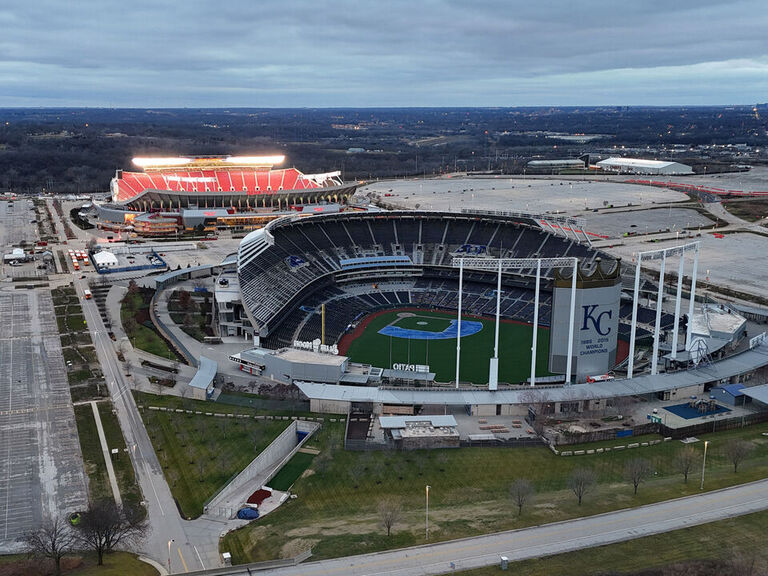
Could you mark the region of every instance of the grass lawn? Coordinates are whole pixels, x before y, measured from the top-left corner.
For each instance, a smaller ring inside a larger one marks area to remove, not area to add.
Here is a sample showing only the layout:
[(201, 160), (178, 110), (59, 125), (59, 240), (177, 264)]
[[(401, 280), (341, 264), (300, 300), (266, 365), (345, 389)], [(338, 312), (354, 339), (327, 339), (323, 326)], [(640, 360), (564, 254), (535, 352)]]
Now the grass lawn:
[(763, 218), (768, 217), (768, 200), (764, 199), (752, 199), (748, 200), (727, 200), (722, 203), (724, 208), (732, 214), (742, 219), (750, 222), (754, 222)]
[[(244, 419), (156, 411), (143, 409), (142, 416), (171, 489), (183, 516), (190, 519), (201, 515), (204, 503), (238, 473), (278, 435), (287, 427), (288, 422), (283, 421)], [(217, 411), (209, 403), (189, 401), (182, 404), (191, 410)], [(228, 407), (226, 412), (238, 413)]]
[[(728, 562), (742, 555), (747, 560), (756, 559), (755, 568), (765, 570), (768, 566), (768, 549), (765, 545), (765, 528), (768, 524), (768, 511), (744, 516), (607, 546), (593, 548), (510, 564), (508, 573), (535, 576), (566, 575), (571, 576), (590, 576), (596, 574), (628, 575), (641, 571), (683, 562), (715, 560)], [(484, 568), (456, 573), (462, 576), (490, 576), (504, 573), (496, 565)], [(746, 569), (732, 573), (749, 573)], [(754, 574), (766, 574), (761, 571)]]
[(272, 488), (281, 491), (288, 491), (291, 487), (310, 465), (314, 458), (313, 454), (301, 452), (297, 452), (291, 459), (268, 484)]
[[(424, 311), (412, 312), (418, 316), (397, 319), (400, 312), (396, 310), (375, 317), (366, 328), (364, 333), (352, 342), (347, 353), (351, 360), (388, 368), (394, 363), (428, 364), (439, 382), (449, 382), (455, 378), (456, 349), (456, 338), (436, 340), (420, 340), (387, 336), (377, 333), (389, 323), (407, 329), (416, 329), (428, 332), (442, 332), (456, 316), (449, 313)], [(530, 353), (532, 337), (532, 326), (522, 324), (503, 322), (500, 326), (499, 346), (500, 352), (499, 381), (510, 383), (520, 383), (530, 377)], [(466, 382), (483, 383), (488, 381), (489, 360), (493, 353), (495, 324), (493, 320), (464, 317), (467, 321), (482, 322), (483, 328), (478, 333), (461, 338), (461, 380)], [(537, 374), (541, 376), (550, 375), (547, 366), (549, 347), (549, 329), (538, 328)]]
[(182, 361), (164, 339), (154, 330), (148, 327), (144, 323), (149, 321), (149, 307), (152, 295), (152, 291), (143, 290), (134, 294), (127, 293), (121, 304), (121, 320), (127, 336), (135, 347), (155, 355), (165, 358)]
[(138, 506), (142, 498), (140, 487), (136, 481), (133, 466), (128, 453), (124, 451), (126, 445), (117, 417), (113, 412), (113, 406), (111, 402), (101, 402), (98, 406), (104, 432), (109, 449), (117, 448), (120, 452), (112, 457), (112, 462), (121, 496), (124, 504), (130, 506)]
[[(104, 564), (98, 567), (96, 555), (90, 553), (67, 556), (62, 559), (62, 574), (76, 576), (122, 576), (126, 575), (137, 576), (158, 576), (158, 572), (154, 567), (138, 559), (137, 555), (126, 552), (113, 552), (104, 556)], [(0, 556), (0, 573), (4, 576), (20, 576), (53, 574), (52, 563), (48, 571), (48, 562), (35, 558), (30, 559), (23, 554), (8, 556)]]
[[(340, 449), (344, 425), (327, 423), (312, 443), (322, 452), (312, 460), (311, 473), (298, 479), (291, 490), (299, 496), (259, 521), (226, 536), (220, 550), (232, 552), (236, 562), (264, 560), (293, 555), (311, 546), (314, 558), (327, 558), (424, 543), (423, 524), (424, 485), (430, 484), (431, 541), (439, 541), (579, 517), (699, 493), (698, 471), (702, 461), (696, 463), (687, 485), (675, 467), (675, 456), (684, 445), (677, 441), (629, 450), (574, 457), (558, 457), (545, 447), (505, 448), (482, 448), (405, 452), (347, 452)], [(709, 490), (768, 477), (768, 438), (760, 434), (768, 431), (768, 423), (702, 437), (709, 440), (705, 489)], [(599, 481), (580, 507), (566, 483), (571, 472), (580, 466), (594, 469)], [(385, 537), (376, 508), (383, 497), (399, 498), (404, 512), (392, 538)], [(518, 518), (507, 492), (514, 478), (528, 478), (536, 488), (537, 496)], [(624, 466), (629, 459), (641, 457), (650, 461), (656, 473), (633, 494), (631, 485), (624, 480)], [(747, 439), (754, 448), (736, 475), (724, 452), (725, 443), (731, 438)], [(694, 446), (700, 457), (701, 442)]]
[(88, 478), (89, 501), (93, 502), (105, 498), (113, 498), (110, 486), (106, 467), (91, 406), (90, 404), (74, 406), (77, 428), (86, 471)]

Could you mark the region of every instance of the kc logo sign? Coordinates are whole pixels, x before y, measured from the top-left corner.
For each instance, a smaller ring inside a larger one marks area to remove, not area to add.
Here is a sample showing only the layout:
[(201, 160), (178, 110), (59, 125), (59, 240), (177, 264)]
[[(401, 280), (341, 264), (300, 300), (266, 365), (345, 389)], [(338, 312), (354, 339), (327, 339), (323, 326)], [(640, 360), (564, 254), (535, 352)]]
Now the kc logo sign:
[(604, 336), (608, 335), (611, 331), (611, 327), (606, 327), (604, 332), (601, 325), (604, 317), (607, 316), (608, 320), (612, 318), (612, 310), (607, 310), (603, 311), (598, 314), (594, 314), (599, 305), (586, 305), (582, 307), (584, 312), (583, 317), (583, 324), (581, 329), (582, 331), (590, 329), (589, 322), (591, 322), (594, 329), (599, 335)]

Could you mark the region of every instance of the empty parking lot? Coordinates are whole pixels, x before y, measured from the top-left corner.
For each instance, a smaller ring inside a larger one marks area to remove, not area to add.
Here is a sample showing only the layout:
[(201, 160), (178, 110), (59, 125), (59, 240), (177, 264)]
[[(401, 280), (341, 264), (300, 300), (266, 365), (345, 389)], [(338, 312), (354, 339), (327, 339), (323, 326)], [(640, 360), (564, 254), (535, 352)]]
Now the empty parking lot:
[(81, 455), (52, 302), (49, 293), (35, 290), (0, 291), (0, 385), (0, 552), (12, 551), (18, 547), (16, 539), (25, 532), (40, 525), (44, 519), (62, 516), (71, 511), (84, 509), (86, 502), (85, 480)]

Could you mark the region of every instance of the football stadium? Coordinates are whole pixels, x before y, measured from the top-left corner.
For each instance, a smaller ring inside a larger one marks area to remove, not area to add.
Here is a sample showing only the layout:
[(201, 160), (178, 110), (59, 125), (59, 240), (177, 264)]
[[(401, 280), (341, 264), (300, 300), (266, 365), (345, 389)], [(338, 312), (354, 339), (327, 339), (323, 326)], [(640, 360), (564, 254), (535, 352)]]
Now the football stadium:
[(338, 172), (304, 174), (295, 168), (274, 169), (285, 161), (284, 156), (195, 156), (166, 158), (133, 158), (133, 164), (142, 171), (118, 170), (110, 185), (110, 201), (95, 204), (88, 218), (99, 228), (131, 235), (154, 237), (171, 236), (186, 232), (214, 233), (220, 230), (249, 231), (285, 214), (336, 212), (343, 210), (359, 183), (343, 183)]

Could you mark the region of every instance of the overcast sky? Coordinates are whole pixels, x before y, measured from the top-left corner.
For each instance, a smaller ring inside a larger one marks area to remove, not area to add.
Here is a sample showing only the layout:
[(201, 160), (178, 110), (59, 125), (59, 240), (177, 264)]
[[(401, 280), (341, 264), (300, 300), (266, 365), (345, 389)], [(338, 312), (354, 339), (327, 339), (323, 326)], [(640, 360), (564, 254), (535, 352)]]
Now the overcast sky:
[(459, 106), (748, 104), (768, 101), (768, 7), (765, 1), (655, 0), (508, 0), (488, 1), (416, 0), (340, 1), (206, 0), (13, 0), (0, 6), (0, 106), (218, 107)]

